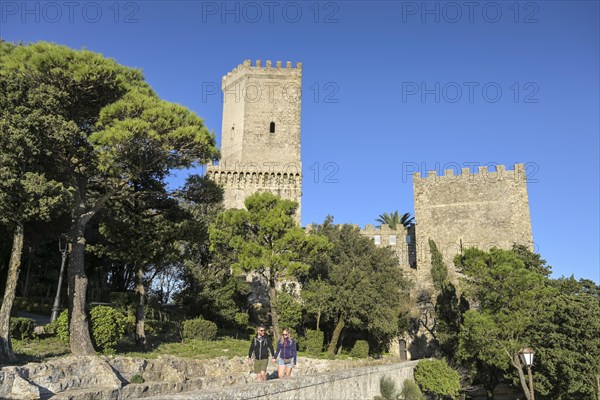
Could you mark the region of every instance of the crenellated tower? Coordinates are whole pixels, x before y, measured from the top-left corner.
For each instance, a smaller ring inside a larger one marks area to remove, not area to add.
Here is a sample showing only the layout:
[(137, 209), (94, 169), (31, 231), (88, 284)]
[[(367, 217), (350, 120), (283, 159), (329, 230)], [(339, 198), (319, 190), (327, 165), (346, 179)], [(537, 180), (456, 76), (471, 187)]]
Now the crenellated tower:
[(429, 239), (433, 239), (441, 252), (452, 278), (456, 277), (453, 261), (455, 255), (470, 247), (476, 247), (486, 251), (493, 247), (508, 249), (515, 243), (524, 245), (533, 251), (533, 244), (525, 168), (524, 164), (515, 164), (513, 170), (507, 170), (504, 165), (497, 165), (494, 171), (489, 171), (487, 166), (480, 166), (477, 174), (472, 174), (469, 168), (463, 168), (458, 175), (451, 169), (447, 170), (439, 177), (435, 171), (428, 171), (427, 177), (421, 177), (419, 173), (414, 174), (413, 182), (416, 228), (417, 254), (417, 273), (421, 275), (420, 283), (428, 281), (431, 265)]
[[(302, 63), (297, 63), (294, 68), (289, 60), (283, 67), (281, 60), (274, 65), (268, 59), (263, 66), (261, 59), (253, 65), (250, 60), (246, 60), (222, 78), (223, 109), (221, 150), (222, 156), (219, 165), (209, 165), (205, 174), (224, 186), (225, 208), (243, 208), (245, 199), (255, 192), (269, 191), (283, 198), (297, 201), (301, 206), (301, 186), (302, 174), (300, 132)], [(300, 222), (300, 206), (296, 218)]]

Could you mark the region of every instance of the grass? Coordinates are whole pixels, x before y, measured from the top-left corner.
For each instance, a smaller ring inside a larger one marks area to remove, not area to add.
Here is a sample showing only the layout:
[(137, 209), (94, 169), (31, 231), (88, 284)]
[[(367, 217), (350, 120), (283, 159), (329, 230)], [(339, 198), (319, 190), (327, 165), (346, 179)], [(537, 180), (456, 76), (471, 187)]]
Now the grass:
[(171, 355), (185, 358), (204, 359), (216, 358), (223, 356), (230, 358), (238, 356), (246, 356), (249, 348), (249, 341), (245, 340), (234, 339), (229, 337), (221, 337), (214, 341), (210, 341), (197, 339), (181, 342), (161, 343), (151, 348), (151, 350), (146, 352), (132, 351), (123, 352), (118, 354), (124, 356), (150, 358), (155, 358), (161, 355)]
[[(235, 339), (229, 336), (219, 337), (214, 341), (195, 339), (182, 342), (162, 342), (157, 338), (149, 335), (148, 348), (141, 352), (132, 340), (126, 340), (118, 346), (116, 352), (109, 353), (121, 356), (146, 358), (153, 359), (163, 355), (171, 355), (184, 358), (203, 359), (210, 359), (224, 356), (228, 358), (239, 357), (246, 357), (250, 343), (247, 339)], [(30, 340), (12, 340), (13, 349), (18, 358), (18, 364), (23, 364), (29, 362), (41, 362), (56, 356), (65, 356), (70, 354), (69, 346), (55, 336)], [(320, 359), (332, 359), (325, 353), (314, 355), (299, 351), (298, 356)], [(338, 360), (351, 358), (348, 354), (344, 353), (334, 357)]]
[(41, 362), (52, 357), (61, 356), (70, 354), (69, 346), (54, 335), (53, 337), (41, 338), (37, 338), (30, 340), (11, 340), (13, 351), (17, 357), (20, 364), (31, 362)]

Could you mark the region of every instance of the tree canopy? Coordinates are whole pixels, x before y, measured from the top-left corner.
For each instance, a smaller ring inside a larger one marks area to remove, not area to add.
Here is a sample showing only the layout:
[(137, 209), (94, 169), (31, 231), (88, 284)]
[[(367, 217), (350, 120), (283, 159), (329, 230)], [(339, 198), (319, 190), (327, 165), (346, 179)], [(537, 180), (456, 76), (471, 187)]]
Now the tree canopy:
[(70, 283), (70, 327), (71, 349), (74, 354), (90, 354), (94, 352), (89, 335), (88, 323), (85, 311), (87, 280), (84, 265), (85, 229), (89, 221), (111, 198), (133, 196), (135, 184), (144, 181), (148, 187), (161, 188), (170, 170), (207, 162), (218, 157), (214, 134), (208, 131), (201, 119), (184, 107), (161, 100), (144, 80), (141, 71), (119, 65), (115, 61), (86, 50), (78, 51), (62, 46), (42, 42), (24, 46), (13, 46), (2, 42), (2, 71), (3, 93), (10, 93), (7, 112), (17, 112), (22, 116), (3, 125), (3, 131), (17, 129), (21, 119), (28, 118), (47, 125), (49, 121), (56, 127), (44, 132), (44, 152), (58, 173), (56, 178), (72, 196), (70, 212), (73, 223), (69, 231), (70, 245), (69, 279)]
[(408, 290), (410, 284), (399, 269), (397, 257), (391, 249), (377, 247), (372, 240), (362, 235), (357, 227), (350, 225), (335, 225), (331, 217), (325, 220), (323, 224), (315, 226), (311, 232), (315, 235), (324, 235), (333, 244), (333, 248), (315, 264), (313, 274), (319, 277), (331, 287), (332, 301), (329, 307), (329, 312), (335, 321), (335, 326), (328, 350), (332, 355), (336, 350), (339, 336), (346, 325), (357, 329), (367, 331), (372, 340), (383, 343), (392, 336), (398, 333), (398, 319), (401, 312), (402, 295)]
[(296, 202), (282, 199), (266, 191), (249, 196), (245, 202), (246, 209), (235, 209), (227, 210), (219, 214), (209, 229), (211, 249), (215, 255), (215, 262), (219, 262), (224, 268), (231, 268), (238, 273), (254, 273), (261, 277), (267, 287), (273, 328), (278, 339), (281, 331), (277, 302), (278, 288), (287, 281), (297, 279), (307, 274), (313, 261), (330, 248), (327, 239), (318, 235), (308, 235), (295, 223), (295, 213), (298, 206)]

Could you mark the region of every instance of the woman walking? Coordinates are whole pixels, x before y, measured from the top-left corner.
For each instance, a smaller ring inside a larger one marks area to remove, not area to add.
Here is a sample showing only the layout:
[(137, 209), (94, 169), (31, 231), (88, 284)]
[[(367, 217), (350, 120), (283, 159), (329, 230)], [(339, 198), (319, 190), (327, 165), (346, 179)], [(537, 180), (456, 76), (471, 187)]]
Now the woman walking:
[(288, 327), (283, 330), (282, 337), (278, 343), (275, 354), (273, 358), (273, 362), (278, 361), (278, 378), (289, 378), (291, 375), (293, 367), (296, 366), (297, 360), (296, 345), (296, 341), (290, 336)]

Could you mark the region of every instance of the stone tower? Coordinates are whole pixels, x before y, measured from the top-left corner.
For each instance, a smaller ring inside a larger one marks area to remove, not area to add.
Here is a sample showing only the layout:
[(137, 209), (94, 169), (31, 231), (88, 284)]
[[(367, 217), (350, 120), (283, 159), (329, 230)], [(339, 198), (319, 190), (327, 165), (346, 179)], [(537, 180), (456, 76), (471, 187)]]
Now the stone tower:
[(428, 240), (432, 238), (442, 254), (451, 278), (457, 277), (452, 258), (468, 247), (476, 247), (486, 251), (493, 247), (508, 249), (515, 243), (524, 245), (533, 251), (533, 244), (526, 179), (524, 164), (515, 164), (514, 170), (506, 170), (505, 165), (498, 165), (495, 172), (490, 172), (486, 166), (480, 166), (477, 174), (471, 174), (469, 168), (463, 168), (460, 175), (455, 175), (452, 169), (446, 170), (443, 176), (437, 176), (436, 171), (429, 171), (427, 177), (422, 177), (417, 173), (413, 175), (417, 252), (417, 275), (421, 275), (420, 283), (430, 281), (431, 258)]
[[(205, 174), (224, 187), (224, 204), (226, 208), (244, 208), (244, 200), (253, 193), (268, 191), (285, 199), (295, 200), (301, 207), (301, 184), (302, 174), (300, 133), (302, 64), (298, 62), (294, 68), (289, 60), (284, 67), (279, 60), (274, 67), (270, 60), (263, 65), (259, 59), (253, 67), (250, 60), (246, 60), (222, 78), (223, 107), (221, 151), (221, 160), (219, 165), (209, 165)], [(299, 206), (296, 218), (299, 223), (301, 210)]]

